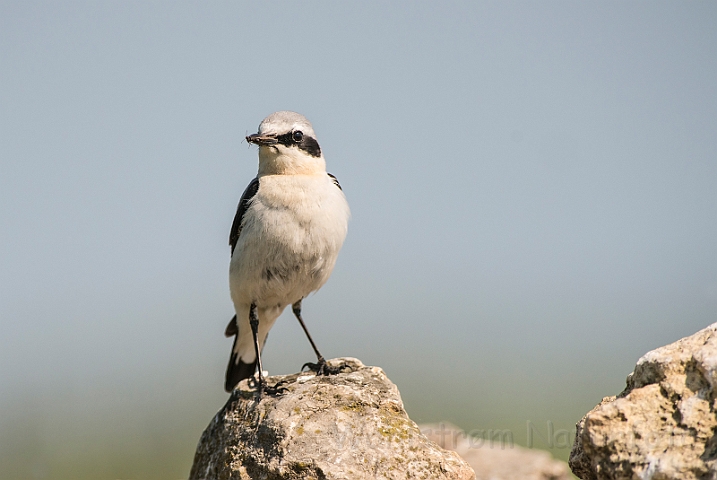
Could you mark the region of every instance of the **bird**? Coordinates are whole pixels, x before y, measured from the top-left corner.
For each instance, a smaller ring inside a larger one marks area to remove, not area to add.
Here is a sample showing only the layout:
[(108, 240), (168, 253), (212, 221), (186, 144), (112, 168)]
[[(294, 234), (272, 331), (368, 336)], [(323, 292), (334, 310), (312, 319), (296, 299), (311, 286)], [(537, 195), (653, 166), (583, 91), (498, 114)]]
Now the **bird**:
[(328, 365), (316, 346), (301, 316), (302, 299), (325, 284), (333, 270), (340, 250), (347, 235), (350, 210), (342, 188), (337, 178), (326, 171), (326, 163), (311, 123), (301, 114), (290, 111), (278, 111), (266, 117), (260, 124), (257, 133), (245, 137), (247, 142), (258, 146), (258, 173), (242, 194), (230, 232), (231, 259), (229, 269), (230, 294), (236, 313), (227, 326), (224, 334), (234, 339), (225, 379), (225, 390), (230, 393), (242, 379), (253, 377), (258, 368), (258, 390), (267, 388), (262, 366), (261, 353), (269, 331), (284, 309), (290, 304), (317, 357), (317, 362), (304, 364), (321, 376), (337, 372), (337, 367)]

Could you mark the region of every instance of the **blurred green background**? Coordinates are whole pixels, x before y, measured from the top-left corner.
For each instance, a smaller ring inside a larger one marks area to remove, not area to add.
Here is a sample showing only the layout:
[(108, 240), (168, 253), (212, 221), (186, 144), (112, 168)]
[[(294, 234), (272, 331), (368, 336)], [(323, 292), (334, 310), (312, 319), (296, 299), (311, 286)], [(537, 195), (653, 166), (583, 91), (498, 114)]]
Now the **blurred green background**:
[[(570, 448), (559, 437), (604, 396), (619, 393), (639, 356), (717, 321), (717, 10), (715, 2), (413, 2), (273, 2), (0, 2), (0, 479), (186, 479), (200, 432), (226, 400), (222, 382), (231, 344), (222, 333), (233, 312), (228, 291), (228, 233), (239, 196), (256, 171), (256, 150), (242, 141), (268, 113), (283, 109), (299, 111), (312, 120), (330, 169), (341, 181), (353, 211), (349, 235), (332, 278), (322, 291), (304, 302), (305, 319), (324, 355), (353, 356), (384, 369), (401, 390), (409, 415), (418, 422), (450, 421), (467, 430), (512, 431), (515, 443), (526, 445), (528, 424), (538, 431), (533, 448), (546, 448), (549, 421), (557, 437), (551, 453), (566, 460)], [(292, 373), (313, 355), (290, 311), (273, 328), (263, 356), (271, 374)]]

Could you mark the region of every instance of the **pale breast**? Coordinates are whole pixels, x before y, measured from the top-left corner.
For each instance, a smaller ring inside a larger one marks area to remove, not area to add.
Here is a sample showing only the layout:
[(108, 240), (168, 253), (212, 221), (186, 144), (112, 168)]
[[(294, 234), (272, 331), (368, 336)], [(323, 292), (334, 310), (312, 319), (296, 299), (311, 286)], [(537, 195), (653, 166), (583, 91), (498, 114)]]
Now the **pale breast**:
[(269, 175), (261, 177), (259, 190), (245, 216), (242, 231), (230, 265), (230, 283), (233, 299), (245, 302), (255, 302), (271, 304), (288, 304), (296, 301), (321, 287), (329, 277), (346, 234), (349, 214), (348, 206), (341, 190), (325, 175)]

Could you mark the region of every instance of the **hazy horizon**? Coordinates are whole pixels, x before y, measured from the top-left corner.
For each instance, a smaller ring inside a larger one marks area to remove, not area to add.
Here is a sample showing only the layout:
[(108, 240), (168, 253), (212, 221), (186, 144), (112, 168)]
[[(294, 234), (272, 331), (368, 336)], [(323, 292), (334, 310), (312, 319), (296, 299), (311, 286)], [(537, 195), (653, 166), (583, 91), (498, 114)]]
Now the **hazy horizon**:
[[(619, 393), (639, 356), (717, 322), (717, 5), (708, 2), (668, 3), (475, 2), (390, 4), (374, 2), (349, 3), (0, 2), (0, 264), (0, 478), (186, 478), (201, 431), (226, 400), (222, 381), (231, 343), (222, 333), (233, 312), (228, 290), (228, 233), (240, 194), (256, 173), (257, 150), (242, 140), (273, 110), (295, 110), (311, 119), (330, 171), (339, 178), (352, 210), (349, 234), (332, 277), (322, 290), (304, 301), (304, 318), (326, 357), (351, 356), (382, 367), (399, 387), (410, 417), (418, 422), (450, 421), (465, 429), (508, 429), (525, 445), (527, 424), (567, 431), (604, 396)], [(271, 331), (263, 357), (270, 374), (293, 373), (314, 354), (295, 320), (286, 311)], [(553, 455), (566, 459), (569, 448), (552, 448)]]

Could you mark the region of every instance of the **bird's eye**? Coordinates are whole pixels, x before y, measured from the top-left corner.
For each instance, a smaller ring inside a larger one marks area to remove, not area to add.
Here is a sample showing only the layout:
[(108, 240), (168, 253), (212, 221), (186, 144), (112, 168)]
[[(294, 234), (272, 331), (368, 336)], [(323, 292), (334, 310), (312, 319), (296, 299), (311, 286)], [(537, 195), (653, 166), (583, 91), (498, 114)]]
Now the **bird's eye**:
[(303, 132), (297, 130), (292, 133), (292, 137), (294, 141), (294, 142), (298, 143), (302, 141), (303, 137)]

